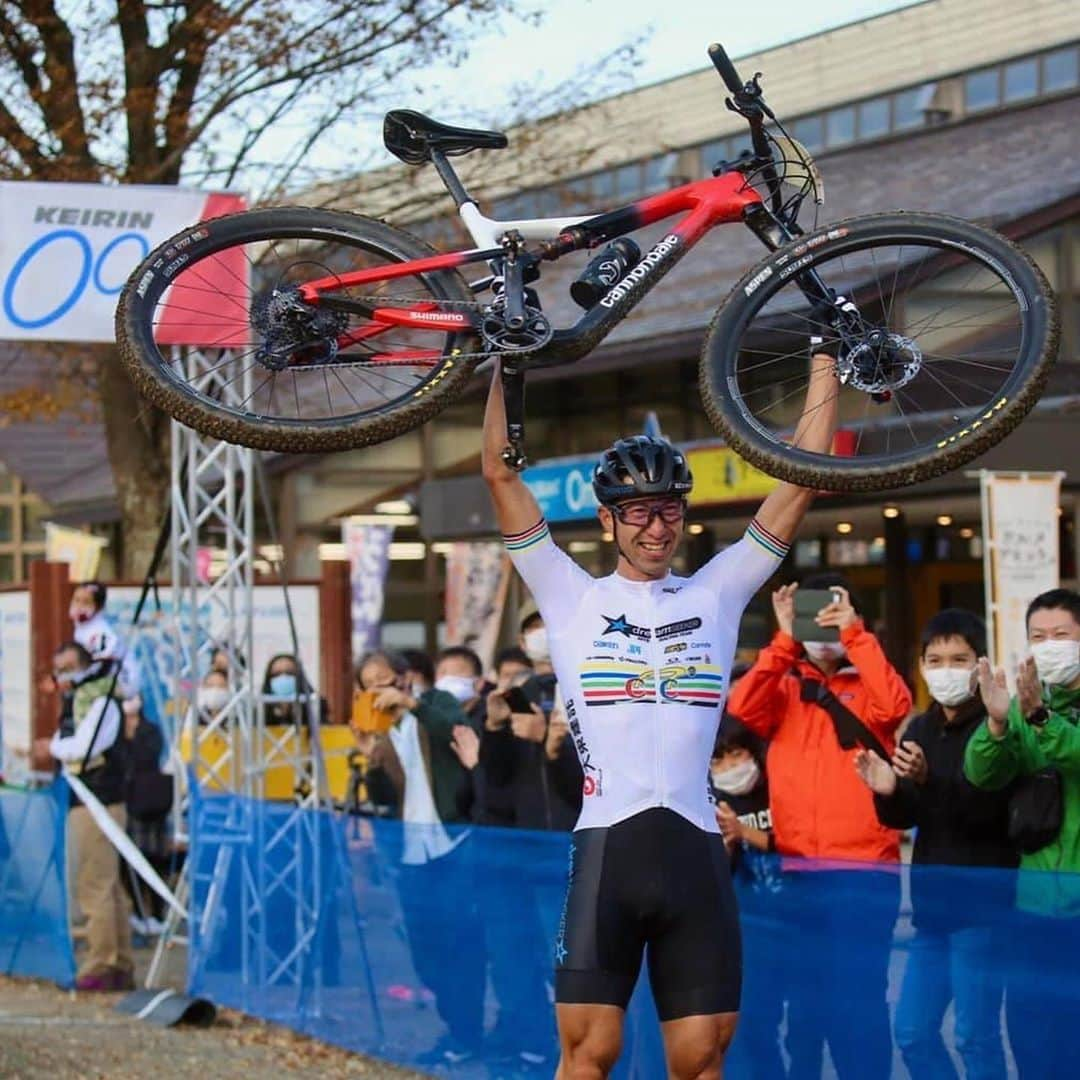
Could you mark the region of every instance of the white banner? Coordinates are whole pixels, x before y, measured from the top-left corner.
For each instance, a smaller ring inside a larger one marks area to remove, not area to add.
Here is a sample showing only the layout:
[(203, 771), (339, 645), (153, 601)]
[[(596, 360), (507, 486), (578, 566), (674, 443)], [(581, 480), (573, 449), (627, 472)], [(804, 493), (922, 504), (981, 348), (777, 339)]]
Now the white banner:
[(114, 185), (32, 182), (0, 182), (0, 340), (28, 340), (106, 342), (114, 341), (114, 313), (118, 297), (129, 274), (152, 249), (178, 231), (201, 220), (243, 208), (243, 199), (238, 195), (208, 193), (169, 186)]
[(9, 784), (24, 784), (29, 781), (31, 768), (30, 756), (33, 736), (31, 714), (30, 595), (28, 590), (0, 593), (0, 773)]
[(497, 542), (456, 542), (447, 556), (446, 606), (446, 640), (448, 645), (466, 645), (478, 653), (486, 671), (491, 667), (508, 586), (510, 564), (502, 544)]
[(367, 652), (380, 646), (384, 602), (385, 582), (389, 566), (389, 551), (394, 526), (357, 523), (347, 519), (342, 524), (342, 536), (346, 557), (350, 564), (350, 577), (352, 596), (352, 653), (354, 664)]
[(1031, 600), (1041, 593), (1059, 586), (1059, 527), (1058, 506), (1060, 483), (1064, 473), (1020, 473), (981, 471), (981, 481), (987, 626), (990, 658), (997, 665), (1003, 666), (1012, 687), (1017, 665), (1027, 652), (1026, 609)]

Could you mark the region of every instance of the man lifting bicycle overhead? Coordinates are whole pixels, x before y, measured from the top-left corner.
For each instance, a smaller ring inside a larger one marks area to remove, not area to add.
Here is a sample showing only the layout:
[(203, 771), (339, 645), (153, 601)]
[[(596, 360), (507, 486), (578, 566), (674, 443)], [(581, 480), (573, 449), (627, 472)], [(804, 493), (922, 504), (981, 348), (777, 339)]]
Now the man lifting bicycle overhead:
[[(533, 494), (504, 458), (507, 429), (500, 372), (495, 372), (486, 408), (482, 462), (507, 550), (545, 617), (551, 654), (584, 774), (584, 805), (573, 835), (570, 880), (556, 946), (556, 1008), (561, 1047), (560, 1078), (607, 1076), (620, 1054), (623, 1017), (640, 969), (643, 948), (649, 946), (649, 976), (663, 1031), (669, 1073), (673, 1078), (717, 1079), (738, 1018), (741, 977), (740, 929), (724, 846), (707, 793), (706, 775), (743, 611), (752, 594), (775, 572), (814, 496), (810, 490), (782, 482), (765, 500), (743, 537), (686, 579), (669, 571), (682, 537), (692, 477), (684, 455), (663, 439), (640, 435), (619, 440), (603, 455), (592, 476), (601, 526), (613, 536), (619, 558), (614, 574), (595, 580), (554, 544)], [(836, 428), (838, 387), (833, 358), (820, 352), (810, 357), (807, 396), (792, 442), (802, 449), (828, 454)]]

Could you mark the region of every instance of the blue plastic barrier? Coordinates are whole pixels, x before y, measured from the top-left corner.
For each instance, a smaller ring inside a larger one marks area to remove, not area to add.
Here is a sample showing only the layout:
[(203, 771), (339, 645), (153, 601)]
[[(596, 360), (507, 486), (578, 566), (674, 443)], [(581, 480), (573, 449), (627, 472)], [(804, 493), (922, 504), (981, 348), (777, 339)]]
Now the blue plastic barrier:
[[(194, 938), (189, 991), (293, 1027), (331, 1042), (431, 1072), (423, 1056), (449, 1028), (478, 1047), (475, 1059), (452, 1070), (465, 1079), (552, 1075), (556, 1054), (551, 991), (552, 947), (565, 889), (569, 842), (565, 835), (496, 829), (451, 830), (454, 850), (424, 865), (402, 865), (406, 828), (398, 822), (320, 815), (317, 828), (297, 828), (290, 808), (215, 797), (202, 800), (196, 810), (194, 914), (202, 929)], [(1040, 895), (1039, 913), (1015, 908), (1017, 874), (991, 869), (824, 866), (788, 860), (740, 883), (745, 960), (743, 1013), (726, 1077), (959, 1077), (1069, 1075), (1080, 1053), (1080, 910), (1071, 906), (1080, 884), (1078, 875), (1027, 875), (1025, 894)], [(629, 1011), (619, 1077), (653, 1080), (666, 1074), (658, 1025), (644, 979)], [(279, 882), (300, 880), (298, 866), (317, 876), (321, 917), (309, 942)], [(243, 937), (233, 920), (256, 873), (271, 887), (270, 902), (259, 911), (260, 934)], [(548, 1059), (530, 1069), (520, 1052)], [(302, 968), (286, 966), (290, 955), (303, 955)]]
[(60, 778), (48, 788), (32, 791), (0, 786), (0, 973), (45, 978), (67, 987), (74, 982), (75, 966), (69, 927), (65, 866), (65, 822), (68, 803), (68, 787)]

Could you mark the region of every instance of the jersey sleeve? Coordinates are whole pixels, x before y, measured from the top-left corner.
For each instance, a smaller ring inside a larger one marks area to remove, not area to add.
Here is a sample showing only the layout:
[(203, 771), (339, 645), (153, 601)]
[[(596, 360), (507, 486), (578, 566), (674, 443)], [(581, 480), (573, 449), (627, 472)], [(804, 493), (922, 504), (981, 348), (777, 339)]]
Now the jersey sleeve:
[(750, 524), (741, 539), (716, 555), (694, 575), (694, 582), (711, 592), (728, 612), (734, 607), (743, 610), (753, 595), (775, 572), (789, 551), (790, 545), (767, 530), (755, 519)]
[(576, 612), (577, 606), (584, 591), (593, 581), (592, 577), (554, 543), (546, 521), (542, 517), (535, 525), (521, 533), (503, 536), (503, 540), (512, 563), (531, 593), (550, 633), (557, 633)]

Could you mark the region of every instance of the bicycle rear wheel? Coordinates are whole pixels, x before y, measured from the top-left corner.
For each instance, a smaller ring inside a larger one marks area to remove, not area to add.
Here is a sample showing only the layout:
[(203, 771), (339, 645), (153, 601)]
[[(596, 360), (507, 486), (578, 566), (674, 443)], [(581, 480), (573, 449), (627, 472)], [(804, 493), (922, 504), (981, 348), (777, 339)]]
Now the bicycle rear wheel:
[(351, 449), (384, 441), (420, 425), (449, 403), (470, 379), (477, 339), (474, 334), (386, 325), (367, 318), (363, 310), (420, 304), (433, 316), (474, 300), (467, 283), (453, 270), (436, 270), (334, 291), (334, 299), (358, 302), (358, 311), (302, 302), (298, 289), (305, 283), (352, 271), (385, 267), (438, 254), (422, 242), (382, 223), (353, 214), (302, 208), (281, 208), (230, 215), (191, 227), (154, 250), (129, 278), (117, 309), (116, 326), (120, 357), (140, 392), (178, 421), (212, 437), (255, 448), (283, 452), (320, 452)]
[[(707, 415), (732, 448), (757, 467), (782, 479), (821, 490), (872, 491), (915, 483), (963, 466), (1009, 433), (1036, 404), (1057, 353), (1058, 323), (1052, 292), (1034, 261), (1006, 238), (962, 220), (933, 214), (899, 212), (845, 220), (808, 235), (770, 255), (739, 281), (711, 325), (700, 360), (700, 388)], [(822, 312), (800, 290), (799, 277), (812, 269), (834, 292), (855, 302), (862, 322), (858, 338), (843, 340), (826, 328), (824, 350), (838, 353), (836, 385), (840, 419), (834, 455), (814, 453), (789, 444), (806, 396), (810, 336), (821, 331)]]

